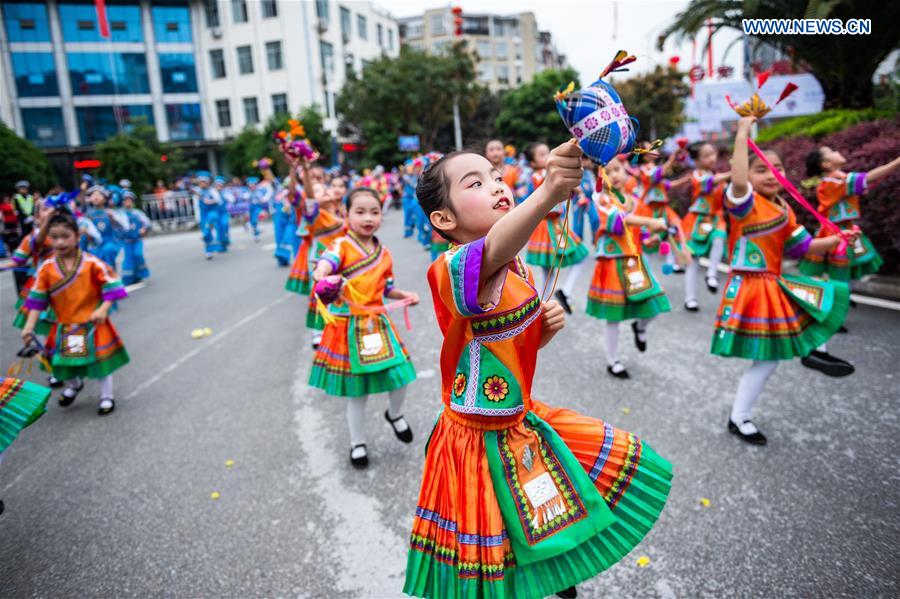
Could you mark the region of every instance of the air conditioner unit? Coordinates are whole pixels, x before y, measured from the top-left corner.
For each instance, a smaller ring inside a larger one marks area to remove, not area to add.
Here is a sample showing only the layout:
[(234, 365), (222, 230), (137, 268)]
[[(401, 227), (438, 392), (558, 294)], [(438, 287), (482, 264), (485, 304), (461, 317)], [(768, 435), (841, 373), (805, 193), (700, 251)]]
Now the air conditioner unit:
[(217, 28), (212, 28), (211, 31), (212, 37), (216, 39), (220, 39), (222, 36), (222, 31), (220, 28), (216, 27)]

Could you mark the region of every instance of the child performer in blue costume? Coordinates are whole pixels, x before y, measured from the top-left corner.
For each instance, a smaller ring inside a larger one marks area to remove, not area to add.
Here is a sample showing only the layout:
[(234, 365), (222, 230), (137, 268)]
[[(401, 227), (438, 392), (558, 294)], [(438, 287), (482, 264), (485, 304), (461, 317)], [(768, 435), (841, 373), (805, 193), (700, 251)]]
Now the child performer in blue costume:
[(248, 204), (248, 223), (255, 242), (259, 242), (260, 237), (259, 222), (260, 215), (267, 206), (271, 200), (272, 192), (271, 186), (259, 186), (259, 177), (248, 177), (246, 181), (247, 186), (246, 193), (246, 200)]
[(415, 171), (414, 160), (408, 159), (404, 164), (401, 177), (402, 185), (402, 204), (404, 220), (404, 238), (408, 238), (413, 236), (416, 224), (416, 212), (418, 207), (418, 203), (416, 199), (415, 192), (418, 176)]
[[(210, 186), (211, 181), (209, 172), (201, 171), (197, 176), (199, 203), (200, 226), (205, 246), (206, 259), (211, 260), (215, 252), (223, 253), (227, 251), (229, 242), (227, 234), (228, 215), (221, 189), (224, 183), (224, 178), (217, 177), (215, 187)], [(224, 219), (225, 227), (222, 225)]]
[(124, 258), (122, 266), (122, 280), (125, 285), (130, 285), (149, 278), (150, 272), (146, 264), (143, 252), (143, 243), (142, 239), (148, 232), (151, 224), (150, 220), (143, 211), (135, 207), (135, 194), (128, 189), (122, 193), (123, 214), (128, 221), (128, 227), (124, 234)]
[(93, 254), (112, 267), (115, 272), (117, 268), (116, 262), (121, 248), (119, 231), (123, 231), (127, 228), (127, 224), (120, 214), (106, 207), (110, 194), (106, 188), (100, 185), (94, 185), (86, 190), (88, 206), (84, 216), (95, 226), (101, 237), (100, 243), (88, 243), (88, 251)]

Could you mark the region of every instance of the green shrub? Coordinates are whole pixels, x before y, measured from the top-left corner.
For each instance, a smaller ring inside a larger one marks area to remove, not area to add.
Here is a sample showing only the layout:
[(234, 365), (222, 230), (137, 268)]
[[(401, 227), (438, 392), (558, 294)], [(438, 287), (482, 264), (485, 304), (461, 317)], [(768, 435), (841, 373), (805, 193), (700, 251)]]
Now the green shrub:
[(894, 112), (869, 108), (860, 110), (848, 109), (830, 109), (817, 114), (794, 117), (782, 120), (760, 130), (757, 141), (763, 143), (785, 138), (801, 136), (809, 136), (817, 139), (859, 123), (893, 116)]

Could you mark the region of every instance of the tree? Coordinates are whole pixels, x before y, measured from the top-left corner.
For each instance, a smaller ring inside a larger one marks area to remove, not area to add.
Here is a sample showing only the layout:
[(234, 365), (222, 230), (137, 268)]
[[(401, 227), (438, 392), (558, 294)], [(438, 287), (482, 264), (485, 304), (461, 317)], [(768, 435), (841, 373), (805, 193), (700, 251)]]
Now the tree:
[(565, 140), (568, 134), (556, 108), (553, 97), (557, 91), (573, 81), (578, 88), (579, 84), (577, 72), (571, 68), (563, 70), (548, 69), (537, 74), (532, 81), (508, 92), (502, 98), (502, 108), (496, 122), (496, 127), (500, 137), (506, 143), (511, 143), (520, 149), (531, 142), (539, 141), (547, 143), (552, 146)]
[(707, 19), (712, 19), (713, 32), (724, 27), (742, 30), (742, 19), (754, 18), (773, 19), (830, 18), (846, 20), (852, 18), (871, 18), (872, 29), (869, 35), (755, 35), (758, 39), (782, 51), (808, 67), (822, 85), (825, 95), (825, 107), (867, 108), (873, 106), (873, 75), (877, 66), (899, 45), (895, 25), (900, 19), (900, 3), (890, 1), (874, 2), (859, 0), (691, 0), (689, 5), (663, 33), (658, 39), (659, 49), (669, 37), (675, 35), (681, 38), (691, 37), (706, 26)]
[(422, 151), (435, 150), (438, 133), (453, 123), (452, 109), (454, 96), (460, 99), (461, 113), (464, 106), (468, 106), (476, 86), (473, 59), (464, 43), (459, 42), (442, 55), (430, 55), (404, 46), (398, 58), (383, 57), (367, 65), (361, 77), (349, 76), (336, 101), (337, 110), (342, 119), (342, 132), (351, 133), (364, 138), (366, 145), (365, 159), (369, 163), (396, 164), (408, 156), (397, 148), (397, 138), (401, 135), (419, 135)]
[[(462, 125), (462, 134), (464, 146), (470, 148), (481, 148), (488, 141), (496, 137), (496, 120), (499, 115), (502, 105), (502, 100), (500, 96), (492, 92), (486, 87), (476, 86), (460, 105), (460, 117)], [(454, 131), (452, 122), (440, 130), (437, 136), (435, 144), (438, 148), (454, 148)]]
[(0, 122), (0, 192), (13, 192), (15, 183), (19, 180), (28, 180), (34, 190), (46, 191), (56, 183), (57, 179), (49, 162), (43, 153), (32, 143), (20, 137), (5, 125)]
[(141, 139), (158, 158), (160, 165), (158, 178), (169, 183), (185, 175), (194, 166), (194, 161), (185, 157), (182, 149), (171, 143), (161, 143), (158, 139), (156, 131), (154, 127), (145, 122), (132, 125), (130, 134)]
[(97, 174), (114, 184), (123, 179), (129, 179), (132, 184), (132, 189), (137, 193), (144, 193), (150, 191), (156, 180), (163, 177), (164, 170), (158, 153), (151, 148), (141, 136), (126, 132), (122, 132), (108, 138), (99, 144), (96, 149), (96, 155), (102, 164)]
[(232, 175), (243, 177), (259, 174), (259, 170), (253, 166), (254, 162), (265, 155), (275, 161), (275, 172), (287, 172), (287, 167), (275, 140), (275, 134), (279, 131), (287, 128), (289, 119), (295, 118), (303, 124), (308, 140), (320, 154), (319, 164), (327, 164), (330, 158), (331, 148), (330, 134), (323, 128), (324, 117), (316, 104), (301, 109), (298, 115), (282, 114), (273, 115), (264, 125), (261, 131), (252, 126), (246, 128), (235, 138), (227, 142), (224, 146), (227, 168)]
[(657, 66), (652, 72), (631, 77), (619, 83), (611, 80), (630, 116), (637, 118), (640, 124), (639, 138), (647, 139), (668, 138), (679, 130), (684, 121), (684, 100), (690, 92), (690, 88), (683, 80), (683, 74), (674, 69)]

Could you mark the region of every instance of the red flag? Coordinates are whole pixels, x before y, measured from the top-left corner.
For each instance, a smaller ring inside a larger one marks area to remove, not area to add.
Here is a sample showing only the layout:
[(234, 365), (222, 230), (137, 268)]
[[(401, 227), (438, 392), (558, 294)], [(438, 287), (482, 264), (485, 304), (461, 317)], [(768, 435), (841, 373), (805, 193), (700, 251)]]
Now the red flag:
[(771, 70), (767, 70), (761, 72), (757, 74), (757, 89), (761, 88), (765, 83), (771, 74)]
[(779, 103), (790, 95), (799, 88), (798, 86), (792, 82), (789, 82), (785, 87), (775, 104)]
[(99, 29), (101, 37), (108, 39), (111, 37), (109, 23), (107, 17), (105, 0), (95, 0), (95, 4)]

